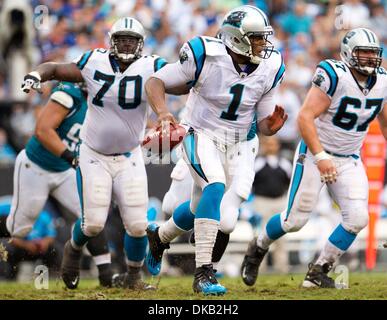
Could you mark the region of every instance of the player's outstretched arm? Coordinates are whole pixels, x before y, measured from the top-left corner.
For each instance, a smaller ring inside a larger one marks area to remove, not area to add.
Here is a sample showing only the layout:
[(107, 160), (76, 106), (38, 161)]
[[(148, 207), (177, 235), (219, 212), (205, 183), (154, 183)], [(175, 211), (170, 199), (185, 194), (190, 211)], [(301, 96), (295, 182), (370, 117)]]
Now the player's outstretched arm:
[(176, 119), (174, 117), (169, 111), (166, 104), (165, 97), (166, 89), (163, 81), (159, 79), (154, 77), (150, 77), (146, 82), (145, 86), (145, 90), (148, 98), (148, 102), (151, 107), (158, 117), (157, 121), (158, 121), (159, 126), (165, 122), (172, 123), (176, 123)]
[(299, 113), (297, 120), (301, 136), (312, 153), (316, 157), (317, 166), (320, 172), (322, 181), (332, 183), (336, 181), (337, 173), (336, 168), (329, 154), (326, 153), (319, 139), (316, 127), (314, 122), (317, 117), (323, 113), (329, 108), (331, 101), (326, 94), (319, 88), (312, 86), (307, 95)]
[(22, 84), (22, 90), (27, 93), (32, 89), (36, 90), (41, 93), (41, 83), (49, 80), (53, 80), (75, 82), (82, 82), (83, 78), (80, 70), (75, 63), (60, 63), (48, 62), (40, 65), (33, 71), (26, 75)]
[(75, 158), (75, 154), (67, 148), (60, 138), (56, 131), (56, 130), (68, 114), (70, 110), (59, 103), (52, 100), (49, 100), (48, 102), (41, 112), (38, 118), (35, 130), (35, 135), (45, 148), (49, 151), (55, 155), (64, 159), (70, 163), (71, 165), (75, 166), (74, 160)]
[(378, 120), (380, 125), (380, 128), (385, 139), (387, 140), (387, 102), (386, 105), (385, 103), (381, 112), (380, 112), (378, 116)]

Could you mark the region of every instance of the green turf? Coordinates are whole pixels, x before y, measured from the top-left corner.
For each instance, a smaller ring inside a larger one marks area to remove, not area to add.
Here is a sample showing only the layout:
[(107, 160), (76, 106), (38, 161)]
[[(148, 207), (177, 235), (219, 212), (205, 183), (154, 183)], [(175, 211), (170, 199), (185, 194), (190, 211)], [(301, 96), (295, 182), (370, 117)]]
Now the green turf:
[(159, 280), (157, 291), (147, 293), (115, 288), (111, 289), (99, 288), (97, 280), (82, 280), (77, 290), (67, 290), (60, 281), (50, 281), (49, 290), (35, 290), (33, 283), (27, 284), (0, 282), (0, 299), (126, 299), (185, 299), (189, 300), (198, 299), (262, 300), (267, 299), (341, 299), (387, 299), (387, 273), (358, 273), (349, 275), (349, 289), (301, 289), (300, 285), (304, 275), (261, 275), (255, 287), (248, 287), (243, 284), (240, 278), (224, 278), (219, 281), (228, 288), (228, 293), (222, 297), (206, 297), (193, 293), (191, 288), (192, 282), (192, 277), (175, 277), (147, 278), (146, 280), (156, 286)]

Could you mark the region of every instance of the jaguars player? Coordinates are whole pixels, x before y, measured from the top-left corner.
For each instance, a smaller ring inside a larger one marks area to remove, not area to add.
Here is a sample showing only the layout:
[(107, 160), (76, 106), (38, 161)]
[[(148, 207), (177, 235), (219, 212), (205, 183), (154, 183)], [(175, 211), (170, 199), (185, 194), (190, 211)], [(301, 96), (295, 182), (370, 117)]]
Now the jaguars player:
[(309, 265), (309, 270), (303, 282), (303, 287), (312, 287), (335, 288), (334, 280), (326, 274), (350, 246), (358, 234), (368, 223), (368, 182), (364, 167), (360, 157), (360, 150), (368, 129), (369, 123), (377, 117), (380, 123), (384, 137), (387, 138), (387, 110), (385, 106), (387, 97), (387, 73), (381, 66), (382, 49), (374, 32), (364, 28), (350, 30), (343, 38), (341, 44), (341, 61), (328, 59), (321, 62), (318, 66), (312, 81), (312, 86), (308, 93), (298, 116), (298, 122), (302, 139), (294, 159), (294, 171), (288, 195), (288, 207), (282, 212), (272, 217), (261, 235), (250, 243), (242, 265), (242, 279), (248, 285), (254, 285), (258, 274), (258, 269), (271, 243), (286, 233), (300, 230), (306, 223), (318, 199), (321, 188), (326, 184), (333, 198), (340, 208), (343, 220), (332, 233), (316, 262)]
[[(7, 217), (6, 225), (9, 232), (7, 236), (18, 237), (22, 238), (30, 232), (49, 195), (56, 199), (76, 217), (79, 217), (81, 213), (79, 201), (76, 191), (76, 173), (74, 169), (76, 158), (75, 149), (79, 139), (79, 132), (85, 117), (87, 108), (86, 99), (87, 94), (81, 85), (64, 82), (54, 88), (47, 104), (43, 109), (37, 121), (35, 134), (28, 142), (25, 149), (20, 152), (16, 159), (14, 175), (14, 190), (10, 215)], [(105, 234), (101, 234), (87, 245), (99, 270), (99, 278), (102, 286), (112, 286), (111, 260), (106, 241)], [(69, 288), (75, 288), (78, 284), (78, 279), (74, 279), (73, 282), (65, 282)]]
[(280, 53), (271, 47), (268, 37), (273, 31), (265, 14), (260, 10), (252, 6), (241, 6), (229, 12), (224, 19), (218, 38), (206, 37), (197, 37), (185, 43), (180, 52), (180, 61), (169, 65), (153, 75), (146, 84), (146, 90), (151, 107), (159, 117), (159, 121), (174, 122), (175, 120), (167, 111), (165, 100), (165, 89), (186, 84), (192, 88), (187, 101), (187, 115), (185, 119), (190, 128), (189, 132), (183, 141), (185, 161), (189, 164), (191, 174), (195, 182), (193, 189), (190, 207), (195, 216), (194, 226), (196, 243), (195, 251), (196, 267), (193, 285), (193, 291), (208, 294), (224, 294), (227, 290), (217, 282), (211, 262), (213, 247), (218, 231), (220, 216), (220, 205), (225, 189), (226, 179), (230, 174), (229, 155), (234, 153), (238, 143), (246, 138), (256, 113), (259, 131), (270, 136), (281, 128), (287, 116), (281, 107), (274, 107), (273, 95), (282, 78), (285, 69)]
[(125, 282), (127, 287), (131, 289), (147, 290), (153, 288), (142, 281), (140, 271), (143, 264), (147, 242), (146, 236), (148, 195), (147, 190), (147, 178), (140, 143), (143, 138), (149, 108), (143, 88), (146, 80), (167, 62), (163, 59), (155, 56), (142, 56), (145, 32), (140, 22), (127, 16), (116, 21), (109, 32), (110, 50), (98, 49), (87, 52), (72, 63), (44, 63), (24, 78), (23, 90), (39, 89), (40, 83), (52, 79), (65, 80), (77, 82), (82, 80), (86, 82), (88, 90), (88, 109), (80, 137), (82, 141), (79, 152), (79, 166), (77, 170), (77, 182), (82, 210), (82, 219), (76, 224), (72, 234), (72, 239), (66, 243), (61, 269), (62, 277), (70, 280), (79, 277), (79, 265), (81, 248), (92, 238), (96, 236), (104, 229), (112, 196), (117, 202), (126, 231), (124, 245), (128, 261), (128, 272)]

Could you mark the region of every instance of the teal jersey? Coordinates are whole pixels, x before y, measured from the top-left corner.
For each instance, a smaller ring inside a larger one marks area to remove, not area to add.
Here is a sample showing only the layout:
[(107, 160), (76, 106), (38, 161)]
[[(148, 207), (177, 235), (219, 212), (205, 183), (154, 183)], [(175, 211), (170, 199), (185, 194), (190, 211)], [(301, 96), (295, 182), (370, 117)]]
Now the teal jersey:
[[(75, 151), (77, 145), (79, 141), (79, 135), (87, 110), (87, 101), (79, 87), (72, 83), (62, 82), (52, 91), (52, 94), (58, 91), (62, 91), (71, 96), (73, 100), (73, 104), (67, 116), (56, 130), (57, 133), (62, 141), (70, 151)], [(34, 135), (28, 142), (26, 148), (26, 152), (29, 159), (42, 168), (49, 171), (60, 172), (67, 170), (72, 167), (68, 162), (61, 158), (56, 156), (46, 149)]]

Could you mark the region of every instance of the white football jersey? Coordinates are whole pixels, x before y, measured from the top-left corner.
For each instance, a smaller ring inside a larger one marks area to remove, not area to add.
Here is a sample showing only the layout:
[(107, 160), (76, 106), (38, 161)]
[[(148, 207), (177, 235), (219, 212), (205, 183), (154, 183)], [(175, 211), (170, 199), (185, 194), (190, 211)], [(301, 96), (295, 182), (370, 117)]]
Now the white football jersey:
[(318, 66), (312, 81), (313, 85), (324, 91), (331, 99), (331, 104), (327, 111), (319, 116), (315, 121), (319, 138), (325, 150), (332, 153), (345, 156), (352, 155), (359, 155), (360, 149), (368, 130), (369, 124), (379, 114), (387, 100), (387, 73), (384, 68), (379, 68), (376, 75), (369, 77), (365, 89), (360, 85), (352, 74), (350, 70), (343, 62), (329, 59), (321, 62)]
[(143, 138), (149, 109), (144, 87), (146, 81), (153, 73), (166, 64), (165, 60), (156, 56), (144, 56), (133, 62), (122, 74), (119, 70), (118, 63), (105, 48), (87, 52), (75, 61), (87, 85), (88, 95), (88, 108), (85, 120), (80, 135), (82, 142), (97, 152), (107, 155), (127, 153), (139, 145)]
[(192, 87), (186, 104), (187, 108), (184, 118), (185, 122), (195, 130), (206, 134), (212, 139), (224, 144), (234, 144), (239, 141), (245, 140), (256, 114), (258, 122), (272, 113), (275, 106), (272, 97), (278, 84), (282, 81), (285, 70), (285, 66), (281, 55), (278, 51), (274, 51), (269, 59), (263, 59), (259, 65), (249, 64), (242, 70), (241, 66), (234, 64), (223, 43), (220, 39), (205, 36), (195, 38), (185, 43), (180, 51), (180, 61), (169, 65), (152, 75), (163, 81), (168, 88), (185, 83)]

